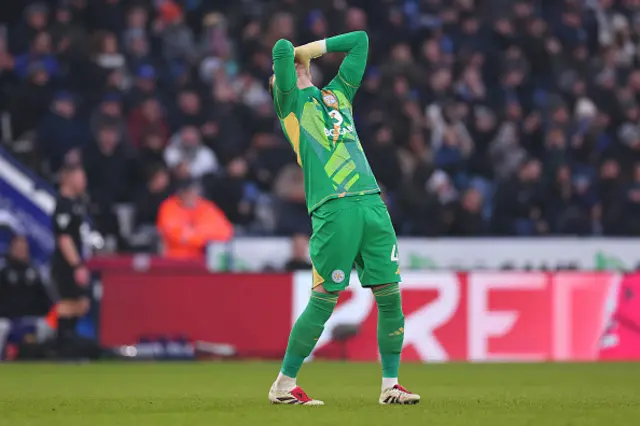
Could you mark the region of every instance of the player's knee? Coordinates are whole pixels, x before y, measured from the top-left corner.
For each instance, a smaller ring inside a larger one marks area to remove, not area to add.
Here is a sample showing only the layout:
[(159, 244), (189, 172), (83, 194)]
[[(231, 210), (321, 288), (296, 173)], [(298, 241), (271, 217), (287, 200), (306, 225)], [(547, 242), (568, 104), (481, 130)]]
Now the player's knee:
[(318, 285), (312, 289), (314, 292), (322, 294), (333, 294), (337, 295), (341, 292), (339, 291), (331, 292), (327, 291), (324, 285), (320, 284)]
[(371, 289), (374, 294), (379, 291), (390, 286), (395, 285), (393, 284), (397, 285), (397, 283), (390, 283), (386, 284), (378, 285), (374, 286), (371, 286)]
[(401, 297), (399, 286), (397, 283), (392, 283), (374, 287), (373, 292), (378, 308), (379, 313), (382, 315), (389, 315), (398, 318), (403, 317)]

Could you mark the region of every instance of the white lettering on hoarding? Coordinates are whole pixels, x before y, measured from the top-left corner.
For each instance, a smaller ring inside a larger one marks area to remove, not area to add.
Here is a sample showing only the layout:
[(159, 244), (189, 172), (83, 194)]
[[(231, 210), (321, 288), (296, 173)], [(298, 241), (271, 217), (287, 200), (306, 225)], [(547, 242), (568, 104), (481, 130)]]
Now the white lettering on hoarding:
[(461, 291), (456, 273), (404, 273), (403, 275), (402, 289), (407, 290), (415, 289), (424, 290), (437, 290), (438, 296), (435, 300), (417, 310), (405, 315), (405, 333), (404, 346), (412, 345), (423, 361), (445, 361), (450, 359), (446, 349), (433, 333), (439, 328), (451, 321), (458, 309)]
[[(598, 274), (562, 273), (554, 276), (552, 311), (553, 336), (551, 349), (553, 360), (566, 361), (579, 359), (584, 360), (595, 360), (597, 356), (598, 340), (605, 333), (607, 325), (614, 314), (617, 297), (621, 284), (622, 276), (618, 274)], [(595, 310), (591, 311), (592, 316), (597, 319), (598, 326), (597, 333), (591, 333), (594, 337), (590, 345), (593, 350), (589, 353), (578, 353), (573, 343), (574, 331), (578, 327), (573, 323), (574, 311), (573, 307), (576, 302), (576, 293), (580, 290), (584, 293), (600, 293), (604, 294), (604, 299), (599, 303), (600, 298), (596, 296)]]
[[(527, 362), (549, 360), (595, 360), (598, 355), (598, 339), (612, 313), (610, 305), (617, 296), (621, 275), (617, 274), (504, 272), (446, 273), (422, 272), (405, 272), (401, 286), (406, 315), (404, 347), (410, 349), (410, 358), (433, 362), (464, 359), (472, 361), (512, 361)], [(370, 290), (361, 288), (357, 274), (351, 273), (350, 299), (338, 305), (315, 349), (324, 346), (331, 341), (334, 326), (344, 324), (376, 326), (372, 316), (375, 301)], [(307, 306), (311, 289), (312, 277), (310, 272), (294, 273), (293, 288), (292, 324)], [(375, 350), (366, 343), (368, 357), (374, 356)]]
[(492, 311), (489, 306), (489, 297), (491, 292), (504, 290), (515, 291), (529, 291), (533, 290), (542, 291), (547, 287), (547, 279), (544, 273), (474, 273), (469, 275), (468, 341), (469, 350), (468, 359), (474, 361), (504, 360), (508, 359), (531, 360), (541, 360), (545, 358), (544, 354), (524, 354), (518, 353), (502, 354), (492, 353), (489, 348), (489, 338), (504, 337), (512, 330), (519, 316), (518, 311)]

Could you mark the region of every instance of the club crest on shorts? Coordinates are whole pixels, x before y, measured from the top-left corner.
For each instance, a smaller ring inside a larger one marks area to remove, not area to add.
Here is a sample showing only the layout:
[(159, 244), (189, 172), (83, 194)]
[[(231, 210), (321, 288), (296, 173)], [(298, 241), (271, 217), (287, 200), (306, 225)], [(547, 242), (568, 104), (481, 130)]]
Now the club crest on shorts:
[(323, 98), (324, 103), (328, 106), (332, 106), (336, 104), (337, 102), (337, 101), (336, 97), (332, 94), (329, 93), (324, 95)]
[(331, 275), (332, 279), (335, 283), (339, 283), (343, 282), (345, 278), (345, 274), (344, 271), (340, 270), (334, 270)]

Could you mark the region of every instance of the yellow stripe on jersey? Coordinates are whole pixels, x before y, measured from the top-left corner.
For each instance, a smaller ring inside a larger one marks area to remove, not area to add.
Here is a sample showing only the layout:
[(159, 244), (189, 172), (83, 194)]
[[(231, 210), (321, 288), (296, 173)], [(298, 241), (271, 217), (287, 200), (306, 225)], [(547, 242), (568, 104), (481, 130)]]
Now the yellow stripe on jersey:
[(283, 124), (295, 153), (297, 157), (297, 161), (300, 166), (302, 166), (301, 162), (300, 151), (300, 125), (298, 120), (294, 113), (290, 113), (283, 121)]

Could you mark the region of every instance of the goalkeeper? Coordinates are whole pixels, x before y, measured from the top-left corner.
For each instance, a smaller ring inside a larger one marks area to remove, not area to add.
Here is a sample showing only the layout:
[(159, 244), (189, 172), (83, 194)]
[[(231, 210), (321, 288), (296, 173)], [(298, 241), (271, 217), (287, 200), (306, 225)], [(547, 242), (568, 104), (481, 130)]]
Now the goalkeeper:
[[(309, 398), (296, 383), (296, 378), (303, 362), (311, 353), (337, 303), (339, 293), (348, 286), (350, 273), (354, 263), (363, 286), (371, 288), (378, 307), (378, 330), (377, 335), (382, 367), (382, 390), (379, 400), (380, 404), (410, 404), (419, 402), (420, 397), (409, 392), (398, 384), (398, 373), (404, 334), (404, 317), (401, 304), (397, 241), (387, 209), (380, 196), (380, 190), (364, 153), (355, 128), (352, 110), (352, 102), (365, 70), (368, 52), (368, 35), (359, 31), (333, 37), (295, 48), (289, 41), (280, 39), (273, 48), (273, 74), (269, 83), (278, 118), (304, 172), (306, 200), (314, 231), (310, 241), (310, 253), (313, 266), (313, 286), (309, 303), (293, 327), (280, 373), (269, 391), (269, 401), (279, 404), (323, 405), (322, 401)], [(309, 69), (310, 61), (328, 52), (347, 52), (336, 77), (322, 90), (313, 85)]]

